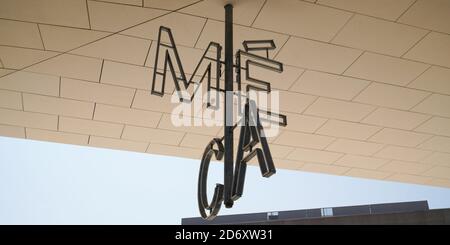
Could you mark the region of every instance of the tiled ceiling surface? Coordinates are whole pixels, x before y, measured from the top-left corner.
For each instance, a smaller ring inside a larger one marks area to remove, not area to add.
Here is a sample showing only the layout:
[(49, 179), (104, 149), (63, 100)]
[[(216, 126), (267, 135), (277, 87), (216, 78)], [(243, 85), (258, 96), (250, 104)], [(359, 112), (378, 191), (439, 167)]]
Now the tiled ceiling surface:
[[(269, 54), (286, 65), (282, 75), (266, 75), (280, 92), (282, 112), (288, 115), (289, 125), (276, 137), (269, 139), (277, 167), (304, 171), (450, 187), (450, 0), (237, 0), (235, 6), (235, 46), (237, 50), (244, 39), (274, 39), (278, 48)], [(222, 127), (176, 127), (171, 123), (170, 112), (175, 105), (170, 103), (170, 96), (161, 97), (149, 95), (158, 27), (164, 25), (172, 28), (186, 71), (191, 74), (208, 41), (223, 42), (223, 0), (110, 0), (106, 1), (76, 0), (0, 0), (0, 135), (14, 137), (194, 158), (199, 159), (210, 138), (222, 135)]]

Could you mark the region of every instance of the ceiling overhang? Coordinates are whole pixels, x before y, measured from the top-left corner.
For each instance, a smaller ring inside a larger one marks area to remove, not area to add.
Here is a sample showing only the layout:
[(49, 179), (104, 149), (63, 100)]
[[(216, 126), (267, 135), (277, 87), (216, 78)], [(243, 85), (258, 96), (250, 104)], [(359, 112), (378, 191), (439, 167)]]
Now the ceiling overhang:
[[(258, 72), (269, 79), (274, 90), (280, 90), (280, 111), (288, 116), (288, 126), (269, 141), (276, 167), (288, 169), (446, 187), (450, 187), (450, 34), (450, 1), (442, 0), (412, 1), (360, 0), (237, 0), (235, 4), (234, 48), (242, 49), (242, 40), (273, 39), (277, 47), (268, 55), (284, 63), (284, 73), (278, 74)], [(0, 135), (14, 137), (200, 159), (206, 144), (214, 137), (222, 135), (222, 127), (175, 127), (169, 118), (176, 104), (170, 103), (170, 96), (158, 97), (150, 94), (150, 90), (158, 29), (162, 25), (172, 28), (186, 73), (191, 75), (210, 40), (223, 44), (223, 0), (110, 0), (106, 1), (24, 0), (2, 0), (0, 4)], [(169, 80), (166, 89), (169, 95), (173, 90), (173, 83)]]

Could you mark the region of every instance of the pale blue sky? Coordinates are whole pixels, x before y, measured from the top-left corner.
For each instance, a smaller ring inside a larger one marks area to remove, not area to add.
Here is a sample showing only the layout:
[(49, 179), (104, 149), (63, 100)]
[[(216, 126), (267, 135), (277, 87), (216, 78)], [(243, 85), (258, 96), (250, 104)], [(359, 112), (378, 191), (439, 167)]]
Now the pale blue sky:
[[(180, 224), (180, 218), (198, 216), (196, 193), (199, 161), (195, 160), (95, 148), (0, 137), (0, 224)], [(450, 189), (398, 183), (284, 170), (279, 169), (275, 175), (267, 179), (261, 176), (258, 168), (249, 166), (243, 197), (235, 203), (235, 207), (231, 209), (223, 208), (220, 214), (228, 214), (287, 210), (404, 201), (428, 200), (431, 208), (450, 208)], [(222, 165), (217, 163), (211, 165), (209, 185), (211, 189), (217, 181), (222, 182)]]

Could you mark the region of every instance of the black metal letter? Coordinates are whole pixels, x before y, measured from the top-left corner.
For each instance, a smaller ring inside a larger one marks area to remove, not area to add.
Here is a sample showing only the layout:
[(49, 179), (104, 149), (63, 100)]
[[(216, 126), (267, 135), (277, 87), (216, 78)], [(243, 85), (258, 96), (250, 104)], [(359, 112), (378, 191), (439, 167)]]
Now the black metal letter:
[[(207, 177), (210, 163), (213, 153), (217, 161), (223, 159), (224, 149), (223, 145), (219, 138), (215, 138), (208, 144), (204, 151), (200, 167), (198, 185), (198, 200), (199, 210), (201, 215), (204, 219), (211, 220), (215, 218), (220, 210), (223, 199), (223, 194), (224, 186), (221, 184), (216, 184), (212, 201), (208, 204), (207, 193)], [(218, 149), (214, 149), (214, 145), (217, 145)], [(209, 214), (207, 214), (205, 210), (209, 210)]]

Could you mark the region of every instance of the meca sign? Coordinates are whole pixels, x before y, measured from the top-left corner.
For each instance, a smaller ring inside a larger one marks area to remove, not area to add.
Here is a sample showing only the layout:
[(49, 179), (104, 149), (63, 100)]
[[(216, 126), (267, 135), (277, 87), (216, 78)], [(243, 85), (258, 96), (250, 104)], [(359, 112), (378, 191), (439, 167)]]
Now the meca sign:
[[(231, 186), (225, 186), (227, 180), (222, 184), (216, 184), (212, 200), (208, 203), (207, 194), (207, 177), (210, 162), (213, 156), (216, 160), (221, 160), (226, 152), (223, 141), (225, 137), (212, 139), (205, 148), (201, 162), (198, 185), (198, 201), (200, 213), (203, 218), (211, 220), (216, 217), (224, 200), (230, 200), (226, 206), (231, 207), (233, 202), (240, 198), (243, 193), (247, 163), (256, 156), (263, 177), (271, 177), (276, 171), (261, 122), (262, 120), (282, 126), (288, 125), (286, 116), (268, 111), (259, 109), (251, 95), (254, 91), (270, 93), (271, 89), (270, 83), (252, 74), (252, 70), (256, 68), (281, 73), (283, 69), (283, 64), (269, 58), (269, 50), (276, 49), (273, 40), (255, 40), (243, 42), (244, 50), (238, 50), (234, 56), (235, 60), (233, 67), (238, 90), (234, 91), (227, 91), (221, 86), (222, 68), (225, 62), (221, 61), (222, 45), (211, 41), (202, 56), (189, 80), (187, 79), (171, 30), (166, 27), (161, 26), (159, 30), (154, 66), (153, 81), (150, 93), (160, 96), (164, 96), (168, 71), (174, 83), (174, 87), (180, 102), (190, 103), (201, 86), (199, 86), (206, 78), (207, 88), (207, 107), (216, 110), (220, 108), (220, 98), (219, 93), (224, 93), (232, 98), (237, 97), (242, 109), (237, 111), (242, 117), (240, 121), (236, 123), (226, 121), (227, 126), (232, 126), (232, 130), (240, 126), (240, 134), (236, 157), (232, 174)], [(245, 93), (242, 88), (242, 75), (246, 80)], [(211, 98), (213, 90), (216, 95), (214, 102)], [(187, 91), (194, 86), (192, 94)], [(265, 56), (257, 54), (264, 52)], [(265, 117), (260, 119), (260, 114)], [(226, 188), (230, 190), (227, 194)]]

